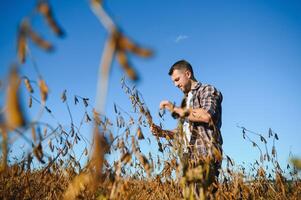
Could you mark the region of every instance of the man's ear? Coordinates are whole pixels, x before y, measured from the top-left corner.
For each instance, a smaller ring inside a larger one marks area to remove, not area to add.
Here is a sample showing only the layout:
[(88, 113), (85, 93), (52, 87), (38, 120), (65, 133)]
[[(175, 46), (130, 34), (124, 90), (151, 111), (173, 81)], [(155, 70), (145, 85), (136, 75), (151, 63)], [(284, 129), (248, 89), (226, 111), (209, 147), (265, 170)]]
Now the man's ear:
[(186, 70), (185, 73), (188, 78), (191, 78), (191, 72), (188, 70)]

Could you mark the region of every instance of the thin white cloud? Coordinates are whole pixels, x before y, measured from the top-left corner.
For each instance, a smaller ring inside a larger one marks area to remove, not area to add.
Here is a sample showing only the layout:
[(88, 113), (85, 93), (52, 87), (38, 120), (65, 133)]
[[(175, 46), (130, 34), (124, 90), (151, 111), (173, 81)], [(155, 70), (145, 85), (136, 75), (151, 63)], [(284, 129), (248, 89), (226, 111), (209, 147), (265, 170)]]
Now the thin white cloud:
[(188, 36), (186, 35), (178, 35), (176, 39), (175, 38), (175, 43), (178, 43), (183, 40), (188, 39)]

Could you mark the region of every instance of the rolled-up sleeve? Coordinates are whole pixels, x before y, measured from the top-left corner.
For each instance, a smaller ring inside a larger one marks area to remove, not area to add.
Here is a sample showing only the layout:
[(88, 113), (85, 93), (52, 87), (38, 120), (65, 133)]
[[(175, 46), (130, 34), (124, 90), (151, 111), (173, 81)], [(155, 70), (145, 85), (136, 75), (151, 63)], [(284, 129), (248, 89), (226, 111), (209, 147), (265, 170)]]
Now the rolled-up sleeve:
[(218, 120), (221, 114), (221, 107), (222, 97), (223, 99), (221, 92), (216, 89), (215, 87), (208, 85), (207, 85), (200, 91), (199, 95), (200, 101), (200, 107), (207, 111), (210, 115), (211, 117), (214, 121)]
[(206, 156), (209, 154), (212, 154), (212, 147), (217, 147), (222, 153), (222, 148), (223, 140), (221, 135), (220, 130), (222, 123), (222, 102), (223, 98), (222, 93), (213, 86), (208, 84), (200, 84), (194, 91), (193, 108), (201, 108), (208, 112), (210, 115), (216, 128), (214, 128), (206, 123), (193, 123), (193, 137), (191, 137), (190, 143), (194, 145), (198, 151), (199, 155)]

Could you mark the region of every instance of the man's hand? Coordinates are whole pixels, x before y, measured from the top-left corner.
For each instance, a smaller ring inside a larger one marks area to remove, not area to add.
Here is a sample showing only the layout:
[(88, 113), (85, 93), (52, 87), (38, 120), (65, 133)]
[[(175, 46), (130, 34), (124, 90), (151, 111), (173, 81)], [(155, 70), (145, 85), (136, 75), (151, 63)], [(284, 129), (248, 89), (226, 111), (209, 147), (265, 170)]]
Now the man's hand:
[(162, 128), (160, 126), (153, 124), (150, 126), (150, 129), (154, 136), (163, 137), (162, 134)]
[(166, 109), (170, 111), (173, 115), (178, 116), (175, 118), (182, 117), (187, 117), (189, 114), (189, 110), (183, 108), (177, 107), (174, 106), (170, 101), (164, 100), (162, 101), (161, 101), (160, 105), (160, 109)]
[(172, 139), (173, 139), (174, 133), (175, 135), (174, 131), (167, 130), (163, 130), (160, 126), (153, 124), (150, 127), (150, 129), (154, 136), (161, 137), (163, 137), (167, 139), (167, 140)]
[(173, 110), (174, 106), (170, 101), (164, 100), (160, 102), (160, 109), (166, 109), (170, 111), (171, 113)]

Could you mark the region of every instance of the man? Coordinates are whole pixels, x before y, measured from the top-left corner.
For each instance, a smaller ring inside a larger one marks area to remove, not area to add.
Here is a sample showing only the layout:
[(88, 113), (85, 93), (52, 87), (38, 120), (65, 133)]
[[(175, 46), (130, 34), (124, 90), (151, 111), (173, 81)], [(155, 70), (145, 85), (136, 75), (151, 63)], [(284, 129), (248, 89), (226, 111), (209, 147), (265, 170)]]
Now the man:
[[(222, 108), (221, 105), (223, 97), (221, 93), (214, 87), (210, 85), (198, 82), (194, 76), (193, 70), (190, 64), (186, 60), (181, 60), (172, 65), (169, 71), (169, 74), (175, 86), (179, 88), (184, 94), (184, 98), (180, 107), (176, 106), (167, 100), (160, 101), (160, 109), (166, 109), (171, 112), (173, 117), (180, 119), (181, 128), (176, 129), (171, 131), (167, 130), (163, 130), (158, 126), (153, 124), (150, 129), (156, 136), (172, 138), (180, 135), (180, 133), (184, 133), (184, 157), (187, 157), (186, 161), (190, 162), (190, 167), (202, 166), (206, 169), (205, 164), (208, 164), (210, 169), (209, 174), (207, 170), (207, 186), (217, 181), (222, 159), (222, 138), (220, 133)], [(185, 177), (185, 168), (183, 174)]]

